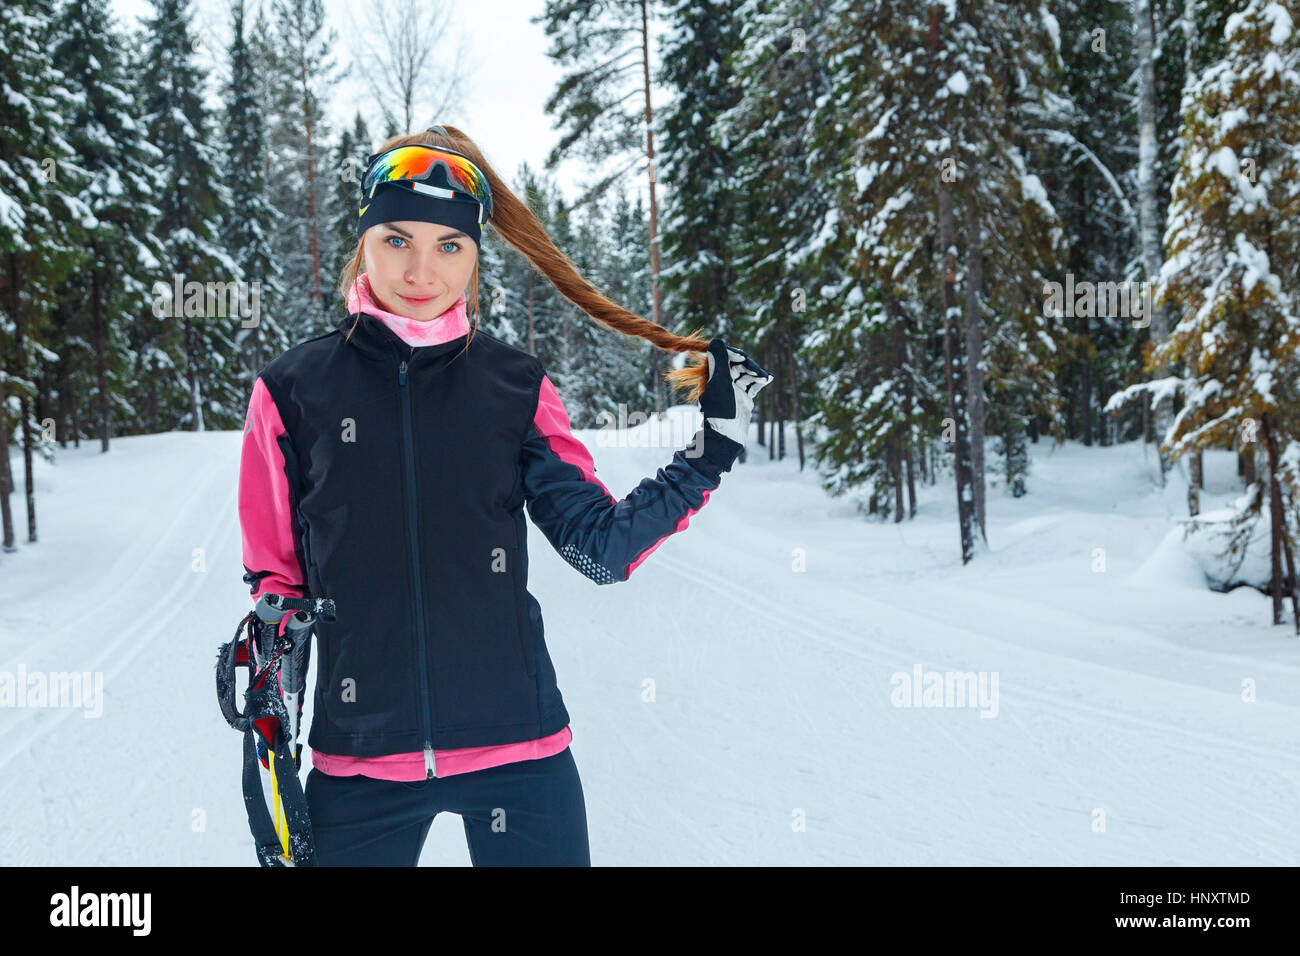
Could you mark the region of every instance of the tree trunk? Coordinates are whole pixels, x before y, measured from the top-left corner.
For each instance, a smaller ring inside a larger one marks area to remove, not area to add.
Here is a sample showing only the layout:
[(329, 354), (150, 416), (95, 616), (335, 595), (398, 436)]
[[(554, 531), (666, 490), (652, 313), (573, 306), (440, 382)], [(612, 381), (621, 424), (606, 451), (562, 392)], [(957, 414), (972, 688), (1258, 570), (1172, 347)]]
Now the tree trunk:
[(898, 523), (904, 520), (904, 499), (902, 455), (903, 442), (897, 430), (891, 441), (890, 458), (890, 465), (895, 494), (894, 521)]
[(184, 319), (184, 337), (186, 360), (189, 382), (189, 388), (193, 426), (193, 431), (203, 431), (202, 418), (201, 388), (199, 382), (199, 375), (197, 349), (195, 340), (196, 335), (191, 318), (187, 315)]
[[(55, 440), (61, 449), (67, 446), (67, 437), (70, 433), (69, 420), (72, 416), (70, 397), (72, 391), (67, 358), (59, 362), (55, 375), (56, 379), (57, 401), (55, 405)], [(47, 365), (42, 376), (48, 376), (49, 372)]]
[(304, 55), (299, 63), (303, 113), (305, 120), (305, 150), (304, 159), (306, 171), (310, 253), (312, 265), (312, 299), (314, 314), (319, 317), (323, 311), (323, 297), (320, 280), (320, 247), (319, 243), (320, 229), (316, 203), (314, 135), (310, 92)]
[[(799, 403), (799, 391), (797, 373), (797, 365), (794, 359), (795, 348), (791, 346), (786, 351), (788, 374), (787, 386), (791, 396), (797, 450), (799, 459), (799, 466), (801, 473), (805, 465), (805, 455), (801, 431), (801, 413)], [(761, 401), (761, 391), (759, 397)]]
[[(777, 446), (774, 452), (779, 460), (784, 460), (786, 453), (786, 433), (785, 424), (788, 419), (786, 404), (786, 393), (784, 389), (776, 389), (770, 403), (775, 405), (775, 415), (777, 423)], [(766, 357), (772, 363), (766, 368), (780, 368), (780, 351), (782, 344), (779, 340), (771, 346), (777, 353)]]
[(535, 334), (535, 310), (534, 287), (534, 270), (530, 269), (525, 272), (527, 300), (528, 340), (528, 348), (531, 354), (537, 355), (537, 348)]
[(1243, 445), (1238, 458), (1240, 470), (1244, 484), (1247, 487), (1257, 481), (1256, 464), (1256, 445), (1252, 442)]
[(108, 397), (105, 320), (98, 269), (92, 271), (92, 304), (93, 346), (95, 353), (97, 389), (97, 405), (101, 443), (101, 452), (108, 452), (110, 443), (110, 404)]
[(2, 402), (0, 402), (0, 428), (4, 428), (4, 440), (0, 443), (3, 447), (3, 460), (0, 460), (0, 521), (3, 527), (3, 549), (6, 553), (15, 551), (15, 533), (9, 495), (14, 489), (9, 451), (7, 418)]
[[(20, 395), (19, 407), (22, 449), (24, 462), (25, 494), (28, 522), (28, 543), (37, 542), (35, 501), (34, 497), (33, 438), (30, 427), (31, 416), (28, 395)], [(16, 376), (23, 381), (28, 378), (26, 360), (24, 315), (20, 300), (21, 278), (20, 260), (17, 252), (9, 252), (11, 301), (11, 318), (14, 328), (13, 338), (15, 353), (14, 367)], [(4, 436), (7, 456), (7, 432)]]
[[(1157, 217), (1156, 177), (1157, 149), (1153, 26), (1150, 0), (1136, 0), (1133, 5), (1138, 54), (1138, 74), (1139, 154), (1138, 181), (1141, 248), (1146, 281), (1153, 281), (1159, 274), (1163, 256), (1160, 243), (1161, 224)], [(1155, 437), (1159, 458), (1162, 485), (1169, 467), (1167, 454), (1158, 450), (1167, 430), (1172, 409), (1170, 399), (1165, 397), (1155, 410)], [(1149, 316), (1149, 338), (1154, 343), (1160, 342), (1168, 335), (1164, 309), (1152, 309), (1153, 314)], [(1164, 376), (1167, 370), (1162, 367), (1155, 369), (1156, 378)]]
[[(198, 334), (188, 310), (183, 307), (184, 319), (183, 330), (187, 369), (189, 373), (190, 400), (194, 432), (204, 432), (202, 413), (202, 390), (200, 380), (200, 361), (197, 342)], [(182, 258), (178, 272), (182, 275), (186, 275), (190, 264)], [(206, 294), (204, 300), (204, 315), (208, 314), (211, 302)]]
[(960, 540), (963, 564), (969, 563), (974, 554), (974, 501), (965, 403), (961, 383), (961, 346), (957, 328), (960, 310), (956, 290), (956, 258), (954, 239), (951, 183), (941, 182), (939, 192), (939, 242), (943, 259), (942, 285), (944, 316), (944, 364), (949, 416), (952, 422), (955, 481)]
[[(905, 462), (907, 488), (909, 499), (909, 517), (914, 517), (916, 512), (913, 466), (913, 430), (912, 387), (910, 367), (910, 351), (906, 326), (906, 314), (899, 307), (898, 299), (888, 289), (885, 293), (887, 311), (890, 317), (893, 353), (893, 364), (897, 374), (902, 378), (904, 390), (903, 402), (904, 410), (901, 432), (896, 433), (901, 444), (900, 455)], [(900, 497), (899, 510), (901, 521), (902, 503)]]
[[(915, 518), (917, 509), (916, 502), (916, 482), (914, 472), (914, 456), (912, 444), (910, 440), (905, 444), (906, 452), (905, 462), (908, 497), (908, 518)], [(909, 426), (909, 436), (911, 431)]]
[[(660, 270), (660, 253), (659, 249), (655, 157), (653, 138), (653, 113), (651, 101), (651, 86), (647, 0), (640, 0), (643, 83), (649, 201), (649, 217), (648, 236), (650, 248), (650, 273), (652, 297), (652, 321), (662, 326), (662, 294), (659, 280)], [(653, 353), (656, 373), (656, 412), (662, 409), (661, 397), (665, 387), (663, 377), (666, 370), (666, 354), (656, 348)]]
[(1081, 325), (1080, 361), (1081, 365), (1080, 402), (1083, 418), (1083, 442), (1086, 447), (1091, 447), (1094, 439), (1092, 404), (1092, 391), (1089, 335), (1090, 331), (1090, 317), (1082, 316)]
[(1262, 416), (1262, 428), (1268, 463), (1268, 468), (1271, 534), (1271, 567), (1270, 588), (1273, 612), (1273, 625), (1282, 623), (1283, 583), (1281, 569), (1285, 517), (1283, 511), (1280, 485), (1278, 474), (1279, 457), (1275, 437), (1273, 433), (1271, 413)]
[(978, 218), (972, 217), (967, 255), (967, 274), (965, 312), (966, 364), (968, 401), (967, 405), (970, 427), (971, 480), (974, 493), (974, 520), (981, 540), (987, 543), (985, 502), (986, 496), (985, 464), (984, 460), (985, 412), (982, 363), (984, 329), (980, 301), (982, 289), (982, 236)]
[[(9, 438), (10, 431), (8, 423), (7, 406), (7, 392), (3, 379), (0, 379), (0, 527), (3, 533), (2, 547), (5, 552), (15, 551), (15, 536), (10, 501), (10, 495), (14, 488), (10, 463)], [(18, 299), (16, 290), (11, 287), (11, 309), (15, 311)], [(3, 373), (6, 367), (2, 353), (0, 356), (0, 373)], [(0, 345), (5, 341), (0, 336)]]
[(1293, 614), (1293, 624), (1296, 635), (1300, 636), (1300, 597), (1297, 593), (1297, 578), (1293, 551), (1289, 534), (1284, 534), (1282, 538), (1287, 569), (1286, 590), (1291, 599)]
[(1197, 450), (1189, 457), (1189, 481), (1187, 493), (1189, 516), (1195, 516), (1199, 514), (1199, 492), (1203, 485), (1203, 454), (1202, 450)]
[[(1082, 436), (1085, 447), (1090, 447), (1093, 442), (1091, 365), (1090, 360), (1090, 317), (1083, 315), (1078, 317), (1080, 337), (1079, 349), (1080, 375), (1080, 385), (1079, 404), (1083, 418), (1083, 429)], [(1080, 211), (1080, 229), (1085, 230), (1091, 228), (1086, 181), (1081, 177), (1076, 179), (1075, 198), (1077, 207)]]

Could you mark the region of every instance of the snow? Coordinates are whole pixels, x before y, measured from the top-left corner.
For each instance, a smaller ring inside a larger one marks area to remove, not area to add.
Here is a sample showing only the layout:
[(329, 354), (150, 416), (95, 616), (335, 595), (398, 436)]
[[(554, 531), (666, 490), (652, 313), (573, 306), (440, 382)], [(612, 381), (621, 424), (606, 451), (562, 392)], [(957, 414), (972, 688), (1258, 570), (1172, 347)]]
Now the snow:
[(1051, 39), (1053, 48), (1059, 53), (1061, 48), (1060, 45), (1060, 28), (1057, 20), (1044, 6), (1040, 8), (1040, 15), (1043, 26)]
[(3, 84), (3, 88), (7, 102), (18, 111), (30, 116), (35, 115), (36, 111), (30, 99), (24, 94), (14, 89), (7, 84)]
[(1264, 282), (1274, 298), (1281, 294), (1280, 281), (1277, 275), (1271, 272), (1267, 252), (1252, 245), (1243, 232), (1237, 232), (1234, 238), (1234, 250), (1245, 270), (1242, 279), (1242, 295), (1248, 298), (1257, 283)]
[(864, 137), (864, 141), (868, 142), (876, 140), (884, 136), (888, 131), (890, 120), (897, 110), (898, 106), (891, 106), (881, 114), (872, 130)]
[[(951, 478), (920, 489), (919, 517), (898, 525), (862, 519), (848, 500), (827, 498), (812, 468), (799, 472), (797, 457), (773, 463), (755, 443), (685, 530), (662, 543), (625, 583), (598, 588), (564, 562), (535, 528), (529, 529), (530, 588), (543, 606), (546, 640), (570, 712), (595, 865), (1293, 865), (1300, 857), (1298, 666), (1290, 627), (1272, 627), (1268, 599), (1248, 587), (1222, 594), (1197, 586), (1194, 560), (1180, 552), (1183, 485), (1158, 488), (1154, 451), (1139, 444), (1090, 448), (1032, 443), (1027, 496), (1007, 495), (990, 442), (989, 549), (961, 566)], [(0, 708), (0, 844), (7, 865), (256, 865), (240, 791), (241, 738), (220, 719), (212, 677), (216, 652), (252, 604), (243, 575), (236, 507), (239, 431), (118, 437), (106, 456), (92, 440), (35, 461), (41, 541), (0, 556), (0, 671), (95, 671), (103, 674), (102, 717), (84, 717), (73, 709)], [(997, 690), (996, 707), (898, 707), (894, 695), (919, 669), (928, 677), (969, 671)], [(620, 497), (669, 461), (674, 447), (598, 446), (595, 431), (580, 431), (606, 484)], [(470, 865), (460, 819), (447, 812), (433, 820), (421, 865)], [(1207, 511), (1239, 495), (1231, 453), (1206, 453)], [(677, 406), (681, 433), (691, 434), (699, 411)], [(645, 678), (655, 679), (657, 702), (641, 700)], [(1248, 677), (1258, 699), (1242, 699)], [(807, 832), (790, 826), (802, 810)]]
[(1262, 71), (1262, 77), (1263, 81), (1268, 81), (1272, 80), (1274, 76), (1285, 72), (1285, 67), (1281, 58), (1275, 51), (1269, 50), (1264, 57)]
[(1233, 150), (1227, 146), (1223, 146), (1205, 159), (1205, 168), (1217, 171), (1227, 180), (1234, 183), (1241, 177), (1241, 168)]
[(1260, 3), (1256, 0), (1247, 5), (1246, 9), (1234, 12), (1225, 20), (1224, 37), (1231, 40), (1239, 30), (1243, 28), (1248, 20), (1257, 17), (1269, 26), (1269, 43), (1275, 46), (1280, 46), (1286, 42), (1291, 35), (1293, 27), (1291, 16), (1282, 4), (1275, 2)]
[(22, 230), (25, 220), (25, 214), (22, 204), (9, 197), (4, 190), (0, 188), (0, 226), (18, 232)]
[(962, 96), (968, 92), (969, 88), (969, 82), (963, 71), (959, 70), (948, 79), (946, 86), (947, 88), (957, 95)]
[[(1221, 137), (1238, 126), (1249, 121), (1251, 114), (1243, 107), (1231, 108), (1220, 113), (1217, 119)], [(1230, 149), (1224, 148), (1227, 153), (1226, 162), (1230, 164), (1235, 163), (1235, 156)], [(1228, 175), (1233, 175), (1232, 171)]]
[(1269, 41), (1272, 45), (1281, 46), (1290, 38), (1293, 27), (1291, 16), (1281, 4), (1274, 2), (1267, 4), (1263, 9), (1261, 14), (1263, 18), (1271, 23)]

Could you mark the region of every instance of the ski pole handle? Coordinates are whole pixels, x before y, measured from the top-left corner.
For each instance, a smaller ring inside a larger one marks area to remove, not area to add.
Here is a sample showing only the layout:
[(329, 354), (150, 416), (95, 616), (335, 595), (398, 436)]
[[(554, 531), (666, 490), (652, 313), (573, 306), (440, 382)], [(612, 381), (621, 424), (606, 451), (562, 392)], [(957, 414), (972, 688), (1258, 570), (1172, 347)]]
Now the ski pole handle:
[(268, 592), (260, 596), (254, 611), (263, 622), (278, 622), (289, 612), (297, 612), (295, 618), (304, 622), (304, 626), (309, 625), (318, 617), (328, 620), (335, 620), (335, 606), (333, 600), (326, 598), (294, 598)]

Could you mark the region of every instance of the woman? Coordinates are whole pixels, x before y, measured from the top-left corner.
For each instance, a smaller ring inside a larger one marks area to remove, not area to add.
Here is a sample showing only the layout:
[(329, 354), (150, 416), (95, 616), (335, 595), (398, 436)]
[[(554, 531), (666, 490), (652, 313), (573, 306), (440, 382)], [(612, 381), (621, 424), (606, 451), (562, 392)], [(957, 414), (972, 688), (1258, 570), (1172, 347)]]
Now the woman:
[[(607, 301), (584, 279), (459, 129), (435, 127), (419, 135), (392, 138), (370, 158), (361, 186), (356, 250), (341, 279), (350, 314), (333, 330), (293, 347), (265, 366), (255, 383), (245, 428), (239, 494), (245, 576), (255, 601), (264, 593), (332, 598), (336, 619), (316, 623), (318, 662), (306, 792), (318, 865), (415, 865), (436, 812), (461, 814), (473, 864), (590, 865), (585, 809), (565, 708), (545, 643), (540, 605), (528, 590), (524, 509), (566, 561), (600, 584), (625, 580), (668, 535), (684, 529), (744, 447), (754, 396), (772, 377), (723, 341), (678, 336)], [(672, 351), (705, 352), (707, 361), (668, 373), (673, 385), (692, 385), (706, 418), (691, 444), (620, 501), (598, 480), (589, 451), (571, 434), (566, 410), (538, 359), (478, 329), (477, 257), (483, 223), (490, 223), (567, 297), (600, 323)]]

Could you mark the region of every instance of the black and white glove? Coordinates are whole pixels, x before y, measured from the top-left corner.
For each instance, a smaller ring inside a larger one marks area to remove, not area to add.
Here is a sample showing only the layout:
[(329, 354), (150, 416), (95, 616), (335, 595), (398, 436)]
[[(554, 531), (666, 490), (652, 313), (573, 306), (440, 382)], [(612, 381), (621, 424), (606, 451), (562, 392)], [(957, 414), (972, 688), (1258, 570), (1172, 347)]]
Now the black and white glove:
[[(754, 400), (759, 391), (773, 380), (774, 376), (762, 369), (741, 350), (727, 346), (721, 338), (713, 338), (708, 347), (709, 378), (699, 403), (706, 422), (720, 433), (742, 445), (747, 444), (749, 425)], [(728, 374), (716, 374), (719, 367), (725, 363)]]

